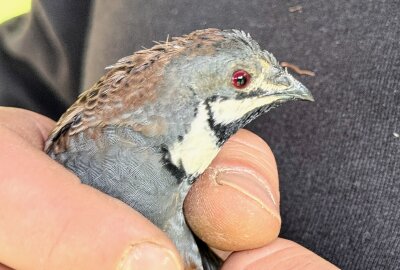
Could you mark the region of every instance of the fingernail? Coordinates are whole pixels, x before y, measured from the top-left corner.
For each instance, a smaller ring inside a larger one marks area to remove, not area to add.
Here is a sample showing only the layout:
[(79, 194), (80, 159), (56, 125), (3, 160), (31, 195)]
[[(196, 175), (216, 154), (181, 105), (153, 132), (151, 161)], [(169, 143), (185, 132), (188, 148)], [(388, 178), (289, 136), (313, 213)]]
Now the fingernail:
[(260, 207), (268, 211), (272, 215), (276, 217), (280, 218), (279, 213), (279, 204), (275, 198), (272, 192), (272, 187), (267, 181), (256, 174), (250, 171), (227, 170), (227, 171), (220, 172), (216, 179), (216, 183), (223, 185), (227, 185), (235, 189), (250, 199), (258, 203)]
[(144, 243), (137, 244), (130, 247), (123, 258), (121, 263), (120, 270), (140, 270), (144, 269), (151, 270), (158, 270), (162, 269), (169, 270), (176, 270), (181, 269), (179, 263), (178, 259), (172, 251), (157, 244), (148, 242), (142, 242)]

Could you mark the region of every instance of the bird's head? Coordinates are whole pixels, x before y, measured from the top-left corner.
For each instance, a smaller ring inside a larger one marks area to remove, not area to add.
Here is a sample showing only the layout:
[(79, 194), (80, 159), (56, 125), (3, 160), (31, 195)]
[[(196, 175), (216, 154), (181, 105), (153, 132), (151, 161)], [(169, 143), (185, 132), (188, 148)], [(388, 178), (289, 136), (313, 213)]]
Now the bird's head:
[(223, 31), (215, 29), (208, 29), (194, 32), (184, 37), (184, 42), (180, 45), (176, 45), (176, 49), (183, 48), (165, 67), (163, 75), (165, 88), (179, 89), (179, 91), (168, 91), (168, 95), (174, 92), (175, 105), (182, 101), (182, 106), (187, 106), (187, 99), (196, 104), (195, 117), (188, 132), (181, 141), (176, 142), (174, 146), (170, 147), (172, 160), (184, 167), (186, 158), (186, 167), (194, 167), (187, 170), (192, 173), (201, 172), (205, 167), (197, 164), (191, 157), (205, 155), (199, 160), (199, 164), (208, 157), (214, 158), (215, 149), (213, 143), (219, 147), (233, 134), (239, 129), (261, 114), (289, 100), (301, 100), (314, 101), (311, 94), (306, 88), (283, 69), (271, 53), (261, 50), (259, 46), (250, 36), (241, 31), (233, 30)]
[(209, 112), (210, 122), (219, 134), (221, 141), (262, 113), (284, 102), (291, 100), (313, 100), (311, 93), (299, 82), (290, 75), (286, 70), (282, 68), (271, 53), (261, 50), (259, 46), (249, 35), (237, 30), (222, 31), (214, 29), (196, 31), (190, 35), (197, 36), (190, 44), (187, 50), (167, 65), (164, 75), (167, 82), (177, 81), (180, 85), (174, 85), (173, 88), (185, 89), (188, 93), (193, 94), (190, 98), (205, 104)]

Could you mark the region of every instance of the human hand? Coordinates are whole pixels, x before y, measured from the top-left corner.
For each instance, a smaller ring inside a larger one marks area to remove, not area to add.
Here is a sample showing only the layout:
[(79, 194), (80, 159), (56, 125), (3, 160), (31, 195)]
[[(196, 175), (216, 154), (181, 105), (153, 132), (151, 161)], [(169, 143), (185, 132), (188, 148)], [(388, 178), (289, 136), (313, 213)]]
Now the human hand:
[(223, 258), (227, 258), (221, 270), (245, 270), (272, 269), (276, 270), (299, 269), (307, 270), (316, 269), (333, 270), (338, 268), (312, 252), (294, 242), (280, 238), (277, 238), (280, 230), (281, 220), (279, 210), (279, 182), (277, 168), (274, 156), (268, 145), (259, 137), (247, 130), (239, 130), (224, 146), (207, 170), (193, 185), (185, 201), (185, 215), (193, 231), (211, 246), (223, 250), (242, 250), (238, 252), (217, 252)]
[[(18, 109), (0, 107), (0, 262), (4, 264), (0, 269), (45, 269), (180, 269), (182, 264), (177, 251), (166, 235), (140, 214), (125, 204), (89, 186), (80, 184), (79, 179), (61, 165), (51, 159), (42, 151), (44, 142), (55, 123), (41, 115)], [(276, 165), (271, 151), (261, 139), (247, 131), (239, 131), (223, 148), (210, 167), (194, 185), (185, 202), (185, 211), (189, 224), (200, 237), (213, 247), (225, 250), (245, 250), (261, 246), (265, 247), (252, 250), (236, 252), (229, 256), (222, 269), (289, 269), (295, 265), (302, 269), (337, 269), (336, 267), (304, 248), (290, 241), (276, 238), (280, 228), (278, 179)], [(223, 256), (228, 253), (219, 253)]]

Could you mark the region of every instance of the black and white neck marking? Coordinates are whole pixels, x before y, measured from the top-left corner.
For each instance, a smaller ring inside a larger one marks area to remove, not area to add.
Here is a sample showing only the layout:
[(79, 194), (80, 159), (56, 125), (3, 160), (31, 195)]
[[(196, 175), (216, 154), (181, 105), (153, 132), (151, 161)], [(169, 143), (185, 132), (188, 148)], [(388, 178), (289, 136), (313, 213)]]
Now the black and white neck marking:
[(280, 97), (272, 96), (259, 97), (255, 96), (250, 96), (245, 98), (231, 99), (227, 99), (219, 97), (213, 97), (199, 104), (196, 111), (197, 112), (187, 132), (181, 139), (176, 141), (173, 145), (168, 147), (167, 154), (169, 165), (173, 167), (175, 176), (184, 178), (183, 174), (188, 178), (193, 179), (201, 174), (207, 168), (218, 153), (224, 142), (240, 128), (265, 111), (269, 109), (271, 104), (280, 99)]
[(205, 103), (200, 103), (197, 108), (197, 113), (190, 126), (187, 133), (183, 136), (182, 140), (176, 141), (169, 149), (170, 159), (171, 163), (182, 168), (187, 176), (196, 177), (204, 171), (215, 157), (220, 150), (220, 146), (218, 143), (218, 139), (215, 134), (214, 130), (212, 130), (209, 124), (209, 111)]

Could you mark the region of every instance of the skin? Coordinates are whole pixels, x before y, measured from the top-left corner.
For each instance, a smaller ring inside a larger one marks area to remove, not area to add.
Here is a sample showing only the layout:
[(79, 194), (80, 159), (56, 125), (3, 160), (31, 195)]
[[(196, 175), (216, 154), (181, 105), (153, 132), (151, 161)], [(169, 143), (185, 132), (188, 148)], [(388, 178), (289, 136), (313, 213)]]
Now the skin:
[[(155, 226), (134, 210), (123, 203), (104, 194), (89, 186), (81, 185), (77, 177), (43, 153), (43, 143), (55, 124), (52, 120), (32, 112), (10, 108), (0, 108), (0, 229), (0, 269), (135, 269), (135, 263), (143, 269), (182, 269), (182, 262), (171, 241)], [(185, 202), (185, 214), (194, 231), (212, 246), (224, 250), (244, 250), (237, 253), (217, 251), (226, 260), (222, 269), (273, 269), (277, 270), (292, 269), (339, 269), (310, 251), (293, 242), (278, 238), (281, 221), (279, 213), (279, 185), (277, 169), (274, 157), (267, 144), (249, 131), (241, 130), (228, 141), (208, 169), (192, 188)]]

